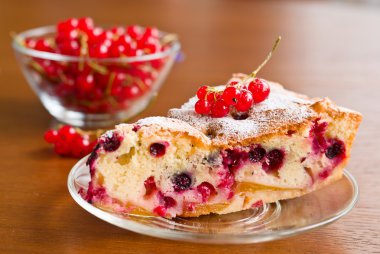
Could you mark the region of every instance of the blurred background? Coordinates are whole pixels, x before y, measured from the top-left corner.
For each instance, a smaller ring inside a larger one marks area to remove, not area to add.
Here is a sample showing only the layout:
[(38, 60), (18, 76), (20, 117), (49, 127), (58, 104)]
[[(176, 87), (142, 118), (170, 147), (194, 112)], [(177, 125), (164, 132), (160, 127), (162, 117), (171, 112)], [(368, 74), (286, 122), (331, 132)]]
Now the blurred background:
[[(59, 21), (72, 17), (92, 16), (97, 24), (138, 24), (146, 26), (153, 25), (165, 31), (177, 33), (182, 44), (185, 60), (175, 66), (164, 85), (154, 107), (146, 113), (150, 115), (165, 114), (167, 109), (178, 106), (195, 93), (197, 87), (203, 84), (219, 84), (224, 82), (235, 72), (250, 72), (262, 61), (277, 36), (282, 35), (283, 39), (279, 49), (271, 61), (262, 71), (260, 76), (283, 83), (288, 88), (307, 93), (311, 96), (328, 96), (340, 103), (364, 111), (365, 104), (361, 102), (368, 96), (374, 95), (372, 91), (360, 89), (360, 93), (352, 93), (352, 89), (356, 90), (374, 80), (370, 78), (378, 74), (380, 53), (379, 41), (380, 5), (378, 1), (221, 1), (214, 0), (173, 1), (71, 1), (13, 1), (0, 0), (0, 78), (2, 85), (1, 93), (7, 95), (1, 102), (2, 114), (4, 106), (22, 102), (37, 117), (48, 118), (47, 114), (36, 114), (44, 110), (28, 86), (16, 64), (10, 44), (11, 40), (10, 33), (45, 25), (55, 24)], [(339, 87), (340, 96), (335, 96), (331, 87)], [(18, 97), (29, 95), (19, 102)]]

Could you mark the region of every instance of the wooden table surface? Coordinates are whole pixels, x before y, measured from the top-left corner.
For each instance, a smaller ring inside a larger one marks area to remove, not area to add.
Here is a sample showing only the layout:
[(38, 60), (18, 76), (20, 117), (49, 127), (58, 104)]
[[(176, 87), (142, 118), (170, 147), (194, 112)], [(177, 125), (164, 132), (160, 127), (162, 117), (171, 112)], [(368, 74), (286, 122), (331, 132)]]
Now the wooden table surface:
[[(95, 4), (90, 1), (8, 1), (0, 0), (0, 110), (0, 253), (225, 253), (379, 253), (380, 249), (380, 156), (378, 152), (380, 140), (380, 6), (340, 1), (305, 2), (297, 1), (193, 1), (103, 1)], [(153, 238), (123, 230), (100, 220), (86, 212), (74, 202), (67, 191), (66, 182), (69, 171), (77, 160), (57, 157), (42, 138), (44, 132), (49, 126), (51, 119), (25, 81), (15, 61), (10, 44), (9, 32), (50, 24), (67, 17), (90, 15), (100, 24), (130, 24), (155, 25), (164, 30), (179, 33), (186, 59), (173, 68), (154, 106), (141, 116), (164, 115), (169, 108), (178, 106), (194, 93), (200, 84), (218, 84), (227, 80), (233, 72), (250, 72), (265, 56), (277, 35), (283, 35), (283, 41), (271, 62), (263, 69), (261, 76), (284, 84), (287, 88), (313, 96), (328, 96), (339, 104), (362, 112), (365, 117), (359, 131), (348, 168), (359, 182), (361, 194), (359, 202), (350, 214), (335, 223), (323, 228), (291, 238), (259, 244), (247, 245), (206, 245), (185, 243)]]

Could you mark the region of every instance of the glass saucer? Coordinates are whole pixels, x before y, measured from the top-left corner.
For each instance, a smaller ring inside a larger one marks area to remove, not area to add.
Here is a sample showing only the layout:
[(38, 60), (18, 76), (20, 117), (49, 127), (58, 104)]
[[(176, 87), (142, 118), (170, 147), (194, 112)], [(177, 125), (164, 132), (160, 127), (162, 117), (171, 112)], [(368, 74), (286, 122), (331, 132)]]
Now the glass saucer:
[(90, 179), (89, 170), (85, 163), (88, 157), (84, 157), (74, 166), (68, 176), (68, 189), (74, 200), (86, 211), (107, 222), (122, 228), (141, 234), (167, 239), (201, 243), (229, 244), (253, 243), (269, 241), (288, 237), (332, 223), (348, 213), (354, 206), (358, 199), (358, 187), (356, 179), (346, 170), (342, 179), (324, 188), (301, 197), (265, 205), (259, 208), (223, 215), (208, 215), (195, 218), (182, 218), (168, 219), (159, 217), (123, 214), (117, 214), (97, 208), (84, 200), (78, 192), (82, 188), (86, 190)]

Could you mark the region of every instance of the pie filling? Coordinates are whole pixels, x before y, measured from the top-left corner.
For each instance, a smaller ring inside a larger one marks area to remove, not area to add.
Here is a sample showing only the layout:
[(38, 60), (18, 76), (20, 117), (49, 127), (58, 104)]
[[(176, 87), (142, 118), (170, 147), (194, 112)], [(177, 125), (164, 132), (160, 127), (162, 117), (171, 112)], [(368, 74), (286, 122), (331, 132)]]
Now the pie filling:
[[(123, 138), (120, 133), (110, 132), (93, 152), (88, 159), (91, 174), (93, 178), (89, 185), (89, 189), (83, 196), (89, 202), (111, 207), (116, 211), (147, 215), (152, 214), (167, 217), (182, 215), (188, 216), (194, 213), (208, 211), (217, 212), (227, 208), (230, 203), (240, 200), (245, 208), (261, 206), (263, 202), (254, 195), (260, 192), (267, 192), (283, 190), (309, 190), (315, 183), (323, 181), (331, 175), (336, 167), (346, 158), (346, 147), (344, 142), (335, 137), (329, 137), (326, 133), (328, 123), (317, 119), (312, 126), (302, 133), (291, 131), (286, 135), (268, 140), (266, 143), (235, 147), (231, 149), (218, 149), (198, 148), (191, 138), (166, 135), (157, 136), (144, 140), (139, 139), (139, 128), (134, 130), (136, 137)], [(138, 171), (137, 166), (144, 167), (144, 171)], [(112, 163), (113, 167), (106, 166)]]

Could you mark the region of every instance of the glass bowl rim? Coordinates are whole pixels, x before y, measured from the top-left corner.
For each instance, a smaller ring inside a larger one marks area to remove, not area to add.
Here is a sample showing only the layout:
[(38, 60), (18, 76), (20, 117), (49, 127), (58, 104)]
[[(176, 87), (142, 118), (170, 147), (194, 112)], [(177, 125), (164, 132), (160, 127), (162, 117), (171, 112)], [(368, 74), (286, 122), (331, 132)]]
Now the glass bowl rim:
[[(150, 54), (145, 54), (141, 56), (129, 57), (122, 57), (100, 58), (82, 57), (65, 55), (57, 53), (46, 52), (28, 48), (21, 44), (19, 40), (24, 39), (30, 37), (43, 36), (44, 34), (56, 32), (55, 26), (43, 26), (41, 27), (34, 28), (15, 34), (15, 35), (12, 41), (12, 46), (14, 50), (25, 55), (39, 58), (47, 60), (58, 61), (78, 62), (89, 61), (99, 62), (118, 63), (141, 62), (160, 59), (168, 56), (174, 53), (178, 53), (181, 47), (180, 43), (177, 38), (171, 43), (171, 47), (164, 51), (158, 53)], [(160, 30), (159, 29), (160, 34), (163, 35), (169, 34)]]

